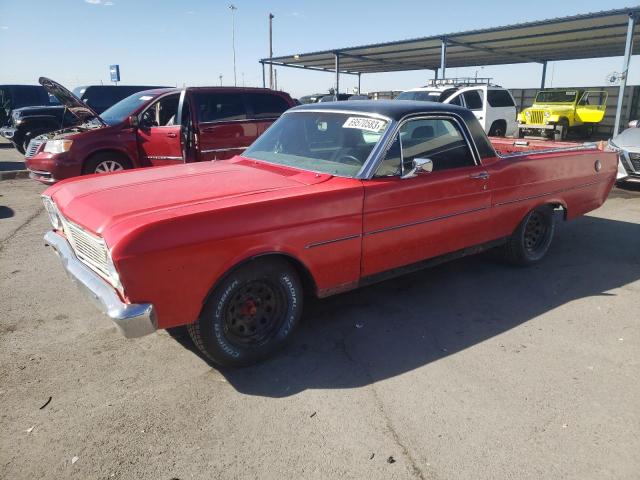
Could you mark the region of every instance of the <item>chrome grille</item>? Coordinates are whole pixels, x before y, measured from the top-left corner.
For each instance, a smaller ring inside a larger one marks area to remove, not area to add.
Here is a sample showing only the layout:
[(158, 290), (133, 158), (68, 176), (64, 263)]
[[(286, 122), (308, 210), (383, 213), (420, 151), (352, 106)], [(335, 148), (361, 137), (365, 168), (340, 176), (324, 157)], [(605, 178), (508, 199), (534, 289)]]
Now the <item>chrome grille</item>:
[(640, 154), (636, 153), (629, 153), (628, 156), (632, 167), (635, 172), (640, 173)]
[(34, 139), (32, 139), (29, 144), (25, 153), (25, 157), (28, 158), (33, 157), (38, 151), (41, 145), (46, 142), (46, 140)]
[(542, 110), (529, 110), (530, 115), (529, 119), (532, 124), (543, 124), (544, 122), (544, 111)]
[(63, 222), (64, 231), (77, 257), (96, 272), (108, 278), (109, 276), (109, 264), (107, 247), (104, 240), (89, 233), (77, 225), (65, 219)]

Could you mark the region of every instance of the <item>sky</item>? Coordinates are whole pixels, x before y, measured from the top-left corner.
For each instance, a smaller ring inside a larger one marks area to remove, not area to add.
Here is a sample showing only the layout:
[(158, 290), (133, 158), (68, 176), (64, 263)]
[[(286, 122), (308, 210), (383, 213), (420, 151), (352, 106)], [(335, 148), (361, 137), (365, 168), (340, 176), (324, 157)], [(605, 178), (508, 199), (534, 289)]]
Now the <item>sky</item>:
[[(232, 22), (231, 1), (235, 6), (235, 33), (237, 86), (262, 86), (262, 70), (258, 60), (268, 56), (268, 14), (274, 13), (274, 56), (315, 51), (448, 33), (633, 6), (634, 2), (581, 0), (519, 2), (486, 0), (480, 1), (434, 2), (427, 0), (362, 1), (326, 0), (319, 2), (283, 0), (0, 0), (0, 83), (36, 83), (39, 76), (47, 76), (71, 88), (81, 85), (109, 83), (109, 64), (119, 64), (123, 84), (169, 85), (173, 86), (220, 85), (233, 85)], [(547, 71), (547, 86), (603, 86), (606, 74), (622, 70), (622, 56), (604, 59), (550, 62)], [(492, 77), (494, 82), (509, 88), (539, 87), (541, 66), (537, 64), (518, 65), (447, 69), (447, 76), (474, 76)], [(277, 71), (279, 89), (298, 97), (307, 94), (328, 91), (334, 84), (334, 74), (279, 67)], [(362, 91), (403, 90), (423, 85), (434, 75), (430, 70), (362, 75)], [(634, 56), (631, 63), (629, 83), (640, 84), (640, 57)], [(357, 76), (342, 75), (341, 91), (357, 86)]]

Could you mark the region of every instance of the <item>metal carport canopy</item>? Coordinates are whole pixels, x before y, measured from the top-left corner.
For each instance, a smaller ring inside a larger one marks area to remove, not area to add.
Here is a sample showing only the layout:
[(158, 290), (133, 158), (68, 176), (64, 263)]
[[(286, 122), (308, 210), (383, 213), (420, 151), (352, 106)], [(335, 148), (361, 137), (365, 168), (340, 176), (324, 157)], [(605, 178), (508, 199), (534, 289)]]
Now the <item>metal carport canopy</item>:
[(623, 55), (629, 16), (640, 13), (640, 7), (633, 7), (491, 28), (454, 33), (383, 43), (282, 56), (262, 59), (259, 63), (329, 71), (336, 71), (336, 54), (339, 54), (339, 69), (340, 73), (357, 74), (426, 69), (435, 70), (441, 67), (442, 44), (446, 43), (446, 67), (461, 67), (554, 61), (617, 56)]

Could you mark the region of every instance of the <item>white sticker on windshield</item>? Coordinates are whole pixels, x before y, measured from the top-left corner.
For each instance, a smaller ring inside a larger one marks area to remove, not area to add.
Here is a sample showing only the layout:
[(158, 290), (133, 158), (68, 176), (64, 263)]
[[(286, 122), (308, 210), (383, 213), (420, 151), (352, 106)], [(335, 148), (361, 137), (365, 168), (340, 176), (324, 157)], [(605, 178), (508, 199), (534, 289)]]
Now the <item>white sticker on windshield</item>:
[(145, 95), (140, 97), (139, 96), (139, 100), (146, 101), (150, 100), (154, 97), (153, 96)]
[(370, 118), (366, 117), (349, 117), (343, 125), (343, 128), (351, 128), (369, 131), (374, 132), (378, 132), (382, 130), (385, 126), (387, 122), (383, 120)]

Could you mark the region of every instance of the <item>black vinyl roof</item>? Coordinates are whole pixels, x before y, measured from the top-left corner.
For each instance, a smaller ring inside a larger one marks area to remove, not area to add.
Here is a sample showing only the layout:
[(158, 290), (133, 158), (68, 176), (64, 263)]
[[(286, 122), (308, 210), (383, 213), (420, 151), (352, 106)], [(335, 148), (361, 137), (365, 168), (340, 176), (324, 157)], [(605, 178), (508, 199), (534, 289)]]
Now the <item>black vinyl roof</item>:
[[(618, 9), (491, 28), (444, 34), (384, 43), (334, 49), (308, 53), (297, 53), (273, 58), (272, 64), (317, 70), (335, 71), (335, 52), (340, 54), (340, 72), (353, 74), (425, 69), (435, 69), (440, 67), (440, 52), (443, 39), (447, 40), (446, 67), (459, 67), (552, 61), (617, 56), (623, 56), (629, 15), (640, 13), (640, 7)], [(640, 32), (640, 22), (636, 22), (635, 33)], [(271, 63), (266, 57), (261, 63)], [(513, 4), (513, 8), (520, 8), (519, 4)]]

